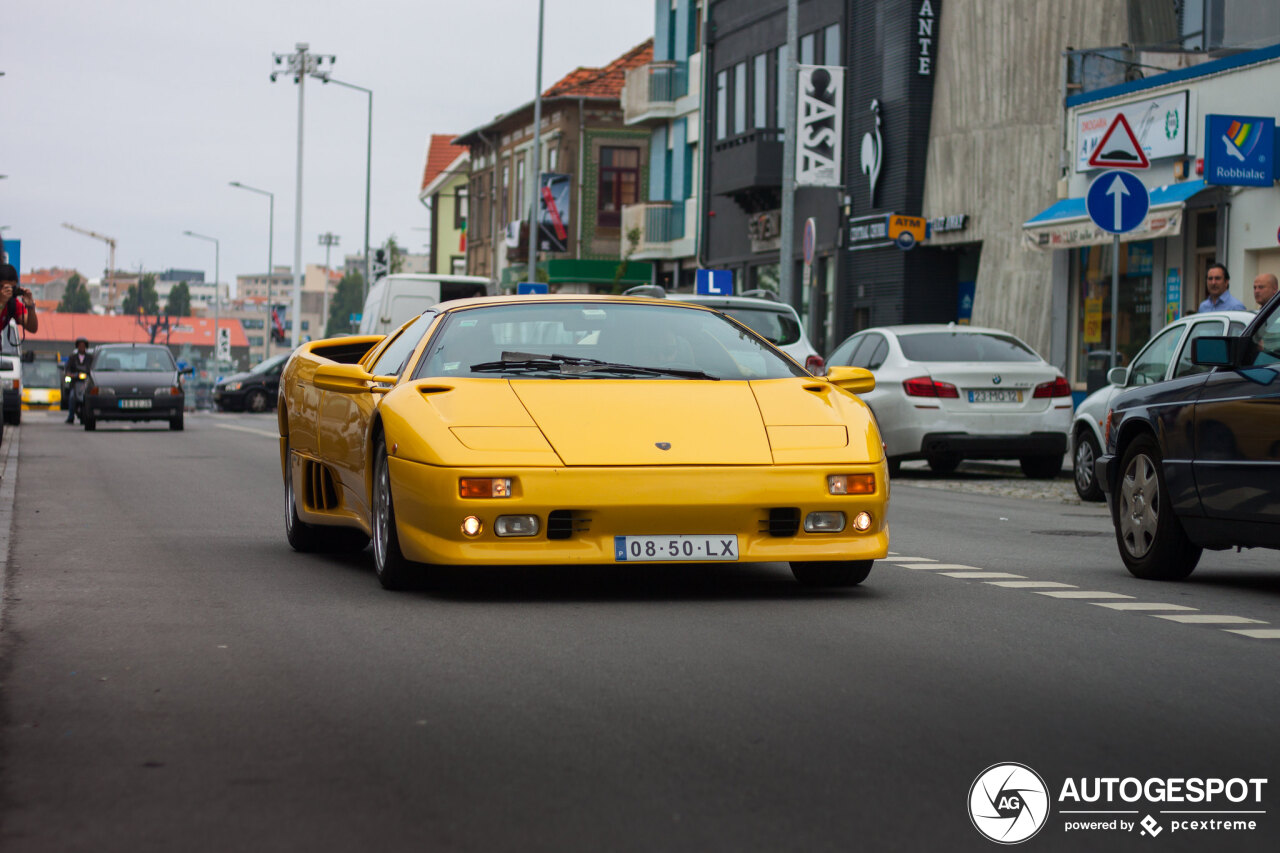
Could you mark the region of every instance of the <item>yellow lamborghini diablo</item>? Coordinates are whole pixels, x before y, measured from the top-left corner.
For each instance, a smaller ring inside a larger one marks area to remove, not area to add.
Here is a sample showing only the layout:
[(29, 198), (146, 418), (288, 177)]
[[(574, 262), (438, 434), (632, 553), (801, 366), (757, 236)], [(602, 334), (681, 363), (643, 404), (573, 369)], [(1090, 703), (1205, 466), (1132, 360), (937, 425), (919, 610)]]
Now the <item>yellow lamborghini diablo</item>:
[(869, 371), (845, 367), (816, 378), (746, 327), (710, 309), (672, 301), (600, 296), (485, 297), (439, 304), (387, 336), (335, 338), (302, 345), (284, 370), (278, 411), (288, 540), (299, 551), (364, 548), (372, 538), (376, 574), (384, 586), (398, 589), (431, 564), (474, 565), (652, 562), (788, 562), (799, 582), (817, 585), (859, 584), (888, 549), (888, 476), (882, 441), (871, 413), (856, 395), (875, 385)]

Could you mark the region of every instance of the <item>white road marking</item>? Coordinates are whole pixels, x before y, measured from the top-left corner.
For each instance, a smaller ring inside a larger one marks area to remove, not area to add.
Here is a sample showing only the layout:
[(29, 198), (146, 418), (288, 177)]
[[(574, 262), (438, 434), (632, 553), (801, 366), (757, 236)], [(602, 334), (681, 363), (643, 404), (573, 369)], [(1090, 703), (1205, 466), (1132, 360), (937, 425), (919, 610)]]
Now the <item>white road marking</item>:
[(1150, 611), (1154, 610), (1177, 611), (1190, 611), (1197, 610), (1197, 608), (1182, 605), (1145, 602), (1090, 602), (1098, 606), (1117, 610), (1134, 611)]
[(1078, 590), (1050, 591), (1037, 591), (1036, 594), (1057, 598), (1068, 599), (1089, 599), (1093, 598), (1114, 599), (1121, 598), (1130, 599), (1134, 597), (1118, 593), (1103, 591), (1086, 591)]
[(1186, 624), (1239, 624), (1243, 623), (1260, 624), (1267, 624), (1261, 620), (1229, 615), (1212, 615), (1204, 614), (1170, 615), (1152, 614), (1155, 618), (1159, 618)]
[(940, 572), (939, 574), (950, 577), (964, 579), (1016, 578), (1025, 578), (1025, 576), (1010, 573), (989, 571), (974, 571), (970, 572)]
[(239, 431), (278, 439), (280, 437), (278, 431), (269, 431), (236, 425), (230, 424), (220, 424), (215, 424), (218, 428)]
[(1056, 582), (1032, 581), (989, 581), (988, 583), (995, 586), (1014, 589), (1023, 589), (1054, 588), (1065, 589), (1063, 588), (1076, 589), (1074, 585)]
[(985, 571), (982, 567), (973, 566), (961, 564), (939, 563), (931, 563), (926, 565), (906, 565), (901, 567), (912, 569), (947, 570), (978, 571)]
[(1253, 638), (1266, 639), (1280, 639), (1280, 629), (1223, 629), (1225, 632), (1238, 634)]
[(929, 558), (895, 555), (891, 554), (885, 561), (890, 562), (900, 563), (907, 562), (927, 562), (931, 563), (936, 562), (933, 558)]

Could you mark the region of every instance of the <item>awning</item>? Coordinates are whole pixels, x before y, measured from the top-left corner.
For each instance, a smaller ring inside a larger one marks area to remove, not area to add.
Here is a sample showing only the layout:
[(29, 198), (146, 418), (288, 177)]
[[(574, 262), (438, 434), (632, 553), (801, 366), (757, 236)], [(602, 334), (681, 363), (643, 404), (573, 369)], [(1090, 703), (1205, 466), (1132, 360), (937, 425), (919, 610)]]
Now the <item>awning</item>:
[[(1112, 243), (1114, 235), (1096, 226), (1089, 218), (1084, 197), (1060, 200), (1023, 224), (1024, 247), (1046, 251)], [(1150, 189), (1150, 207), (1146, 218), (1137, 228), (1120, 236), (1121, 242), (1176, 236), (1181, 233), (1183, 207), (1189, 199), (1207, 188), (1203, 178)]]

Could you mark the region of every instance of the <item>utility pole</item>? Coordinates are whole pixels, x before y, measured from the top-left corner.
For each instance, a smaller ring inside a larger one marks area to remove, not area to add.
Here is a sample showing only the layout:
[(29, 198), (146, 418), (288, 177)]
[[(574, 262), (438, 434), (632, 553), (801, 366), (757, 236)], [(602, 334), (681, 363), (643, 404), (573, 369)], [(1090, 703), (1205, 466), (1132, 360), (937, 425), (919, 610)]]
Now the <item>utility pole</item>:
[(290, 73), (298, 87), (298, 109), (294, 252), (294, 271), (291, 344), (295, 348), (299, 345), (301, 328), (301, 297), (303, 273), (302, 255), (303, 170), (305, 81), (306, 77), (316, 75), (326, 60), (331, 66), (336, 60), (335, 55), (309, 54), (309, 43), (300, 42), (295, 45), (295, 54), (274, 54), (274, 64), (285, 68), (271, 72), (270, 79), (275, 82), (279, 73)]
[(330, 264), (330, 254), (331, 248), (339, 243), (340, 237), (332, 232), (326, 232), (319, 235), (319, 245), (326, 247), (325, 266), (325, 278), (322, 305), (322, 321), (323, 336), (327, 336), (327, 328), (329, 308)]
[(798, 0), (788, 0), (786, 21), (787, 39), (787, 54), (783, 109), (783, 131), (784, 135), (780, 226), (779, 257), (780, 275), (779, 284), (781, 301), (795, 308), (799, 303), (794, 285), (792, 256), (794, 239), (795, 171), (796, 149)]

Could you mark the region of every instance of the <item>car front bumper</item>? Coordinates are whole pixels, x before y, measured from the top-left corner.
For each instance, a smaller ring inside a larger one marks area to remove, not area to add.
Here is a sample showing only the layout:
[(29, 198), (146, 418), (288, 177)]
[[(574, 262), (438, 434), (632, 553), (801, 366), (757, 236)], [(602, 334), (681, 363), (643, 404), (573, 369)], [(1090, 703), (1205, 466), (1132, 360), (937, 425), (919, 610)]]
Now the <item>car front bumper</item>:
[(111, 397), (95, 397), (91, 395), (85, 398), (85, 408), (91, 412), (95, 420), (121, 420), (134, 421), (157, 420), (170, 420), (184, 412), (185, 395), (160, 397), (150, 399), (150, 408), (130, 408), (119, 405), (126, 399)]
[[(392, 458), (390, 471), (400, 544), (406, 558), (424, 563), (497, 565), (514, 564), (616, 563), (615, 536), (736, 535), (739, 562), (869, 560), (885, 558), (888, 547), (888, 473), (886, 461), (859, 465), (762, 467), (461, 469), (436, 467)], [(506, 499), (463, 499), (458, 496), (460, 477), (511, 477), (514, 496)], [(828, 495), (828, 474), (874, 473), (877, 491), (868, 495)], [(541, 527), (536, 537), (496, 537), (494, 522), (499, 515), (536, 515)], [(816, 511), (845, 513), (845, 529), (838, 533), (808, 533), (803, 530), (806, 515)], [(473, 515), (483, 524), (479, 536), (463, 534), (462, 521)], [(853, 529), (853, 518), (863, 510), (871, 514), (872, 524), (864, 533)], [(794, 529), (776, 518), (794, 512)], [(558, 516), (554, 534), (548, 523), (553, 511)]]

